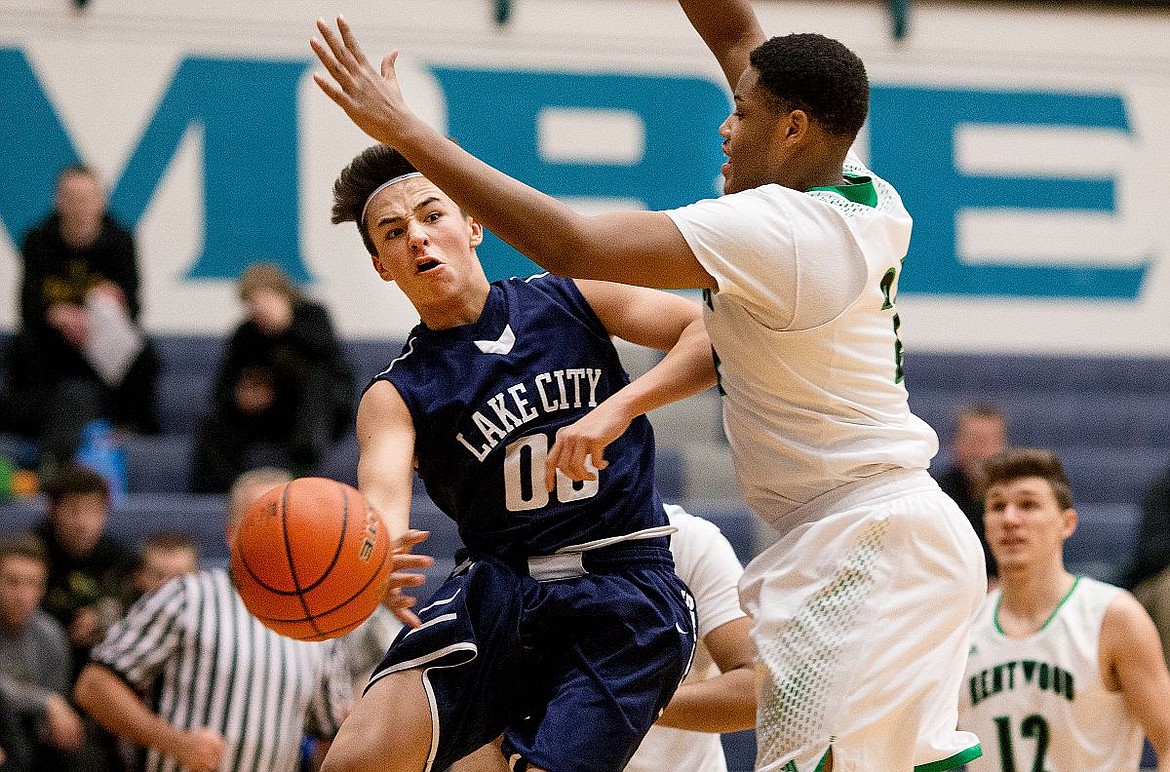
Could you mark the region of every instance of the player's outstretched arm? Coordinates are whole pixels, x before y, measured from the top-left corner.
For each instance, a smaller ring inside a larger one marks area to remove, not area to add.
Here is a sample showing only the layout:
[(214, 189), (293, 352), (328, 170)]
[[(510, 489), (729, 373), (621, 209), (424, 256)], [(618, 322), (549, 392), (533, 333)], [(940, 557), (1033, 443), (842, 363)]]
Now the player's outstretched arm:
[(596, 474), (584, 464), (587, 455), (597, 470), (607, 467), (604, 449), (624, 433), (634, 418), (661, 406), (690, 396), (714, 385), (716, 376), (710, 342), (697, 304), (676, 295), (647, 289), (610, 283), (578, 280), (578, 287), (608, 331), (613, 335), (633, 343), (668, 352), (655, 366), (607, 399), (580, 420), (559, 430), (546, 464), (546, 487), (553, 490), (557, 468), (572, 480), (593, 480)]
[(359, 404), (356, 433), (359, 446), (358, 478), (359, 488), (371, 506), (380, 513), (394, 547), (392, 555), (393, 565), (385, 604), (405, 624), (416, 628), (422, 623), (410, 609), (414, 604), (414, 598), (401, 592), (401, 588), (423, 585), (426, 576), (414, 572), (433, 564), (431, 556), (410, 554), (413, 547), (427, 537), (427, 532), (412, 530), (409, 523), (411, 499), (415, 434), (411, 414), (397, 390), (388, 381), (379, 381), (368, 389)]
[(198, 772), (212, 772), (218, 768), (227, 742), (221, 735), (209, 729), (185, 731), (173, 726), (151, 711), (120, 677), (104, 666), (92, 663), (86, 665), (80, 674), (74, 690), (74, 700), (100, 724), (113, 733), (146, 747), (154, 748), (183, 767)]
[(336, 30), (323, 20), (316, 22), (321, 39), (314, 38), (310, 45), (327, 72), (313, 74), (317, 84), (367, 135), (400, 151), (429, 180), (449, 195), (461, 208), (517, 250), (551, 272), (562, 275), (663, 288), (714, 288), (715, 282), (697, 260), (672, 220), (664, 213), (639, 211), (590, 216), (580, 215), (561, 202), (490, 167), (432, 129), (405, 105), (395, 73), (396, 51), (385, 57), (377, 70), (362, 52), (348, 23), (339, 16)]
[(1109, 670), (1103, 674), (1106, 683), (1115, 682), (1127, 704), (1143, 728), (1157, 755), (1160, 770), (1170, 770), (1170, 674), (1165, 663), (1159, 636), (1151, 618), (1132, 595), (1124, 592), (1110, 604), (1102, 624), (1100, 643), (1102, 658)]
[(701, 732), (734, 732), (754, 727), (756, 723), (756, 707), (754, 659), (755, 649), (750, 640), (751, 619), (747, 617), (739, 617), (713, 630), (704, 637), (704, 642), (721, 673), (717, 676), (699, 681), (681, 684), (657, 723), (662, 725)]
[(733, 92), (743, 72), (749, 67), (749, 53), (766, 39), (748, 0), (679, 0), (680, 5), (695, 29), (715, 56), (720, 65)]

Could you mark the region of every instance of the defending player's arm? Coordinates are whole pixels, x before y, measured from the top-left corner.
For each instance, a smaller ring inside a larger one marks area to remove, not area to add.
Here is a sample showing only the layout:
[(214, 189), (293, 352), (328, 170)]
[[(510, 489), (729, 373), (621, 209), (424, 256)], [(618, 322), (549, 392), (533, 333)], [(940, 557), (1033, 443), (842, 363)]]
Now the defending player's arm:
[(749, 67), (749, 53), (766, 39), (748, 0), (679, 0), (680, 5), (695, 29), (719, 62), (731, 88), (735, 89), (743, 72)]
[(1167, 670), (1158, 633), (1148, 614), (1130, 594), (1124, 592), (1111, 602), (1103, 620), (1100, 641), (1101, 657), (1106, 683), (1114, 682), (1130, 709), (1141, 725), (1157, 755), (1160, 769), (1167, 770), (1170, 766), (1170, 674)]
[(492, 168), (434, 130), (408, 108), (400, 92), (394, 68), (397, 51), (383, 59), (380, 74), (363, 55), (348, 24), (339, 17), (336, 32), (323, 19), (316, 23), (323, 40), (313, 39), (310, 45), (329, 73), (313, 75), (318, 85), (366, 134), (400, 151), (429, 180), (447, 193), (462, 209), (523, 254), (555, 274), (663, 288), (715, 288), (714, 279), (706, 272), (669, 216), (660, 212), (632, 211), (590, 216), (579, 215), (565, 204)]
[(357, 416), (356, 433), (360, 452), (357, 473), (359, 487), (369, 504), (380, 513), (394, 547), (393, 556), (394, 564), (386, 604), (404, 624), (417, 628), (421, 622), (410, 609), (416, 600), (400, 591), (402, 587), (419, 586), (425, 582), (425, 576), (408, 571), (424, 568), (434, 562), (430, 556), (409, 554), (413, 546), (426, 538), (428, 533), (410, 529), (409, 522), (411, 499), (415, 434), (412, 416), (397, 390), (387, 381), (379, 380), (368, 389), (360, 402)]
[(703, 640), (720, 672), (718, 676), (700, 681), (683, 683), (678, 689), (657, 723), (675, 728), (706, 732), (734, 732), (754, 727), (756, 723), (756, 708), (754, 658), (755, 650), (750, 639), (751, 619), (745, 616), (726, 623), (708, 633)]
[(553, 490), (556, 468), (573, 480), (593, 480), (596, 476), (585, 467), (585, 456), (590, 456), (596, 469), (605, 469), (604, 448), (624, 432), (634, 418), (669, 403), (690, 396), (714, 385), (716, 377), (711, 347), (698, 305), (678, 296), (647, 289), (603, 282), (578, 280), (577, 285), (610, 334), (633, 343), (667, 352), (666, 356), (650, 370), (608, 398), (582, 419), (560, 430), (548, 457), (546, 469), (546, 485)]
[(99, 723), (115, 735), (127, 738), (140, 745), (158, 750), (161, 754), (178, 762), (181, 767), (196, 772), (210, 772), (218, 769), (226, 744), (225, 738), (209, 728), (185, 731), (173, 726), (151, 711), (120, 677), (103, 665), (91, 663), (86, 665), (80, 674), (74, 690), (74, 700)]

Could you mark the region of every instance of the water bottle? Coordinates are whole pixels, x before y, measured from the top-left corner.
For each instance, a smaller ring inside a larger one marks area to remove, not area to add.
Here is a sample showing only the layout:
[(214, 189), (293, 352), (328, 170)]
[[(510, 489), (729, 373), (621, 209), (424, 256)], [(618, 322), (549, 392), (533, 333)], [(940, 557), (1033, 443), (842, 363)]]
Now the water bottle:
[(96, 419), (89, 422), (83, 427), (81, 442), (74, 459), (78, 464), (91, 468), (105, 478), (110, 492), (111, 504), (116, 507), (125, 501), (127, 490), (127, 476), (125, 451), (118, 442), (111, 425), (106, 419)]

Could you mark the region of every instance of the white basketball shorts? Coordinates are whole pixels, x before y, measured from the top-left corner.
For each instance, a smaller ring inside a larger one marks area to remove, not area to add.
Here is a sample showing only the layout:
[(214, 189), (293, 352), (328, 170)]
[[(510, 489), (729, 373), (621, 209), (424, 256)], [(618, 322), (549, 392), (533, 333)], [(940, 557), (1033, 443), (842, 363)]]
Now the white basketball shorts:
[(976, 736), (956, 730), (958, 699), (974, 616), (987, 587), (982, 546), (965, 516), (924, 471), (897, 471), (847, 486), (810, 502), (821, 514), (785, 535), (750, 563), (740, 583), (741, 602), (754, 621), (753, 636), (758, 648), (758, 769), (762, 772), (818, 772), (831, 748), (834, 772), (929, 772), (952, 769), (981, 754)]

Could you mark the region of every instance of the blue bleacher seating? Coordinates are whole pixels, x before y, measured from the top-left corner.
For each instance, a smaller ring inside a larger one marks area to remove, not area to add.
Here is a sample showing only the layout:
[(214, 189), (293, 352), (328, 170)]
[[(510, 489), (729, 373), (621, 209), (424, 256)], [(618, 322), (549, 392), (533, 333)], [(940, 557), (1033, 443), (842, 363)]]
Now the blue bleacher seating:
[(163, 432), (169, 434), (194, 434), (209, 404), (224, 345), (224, 339), (219, 337), (194, 335), (166, 335), (153, 337), (161, 362), (158, 386), (159, 413)]
[(356, 438), (351, 434), (333, 445), (321, 458), (316, 474), (320, 476), (334, 479), (356, 487), (357, 483), (357, 465), (359, 453)]
[(1058, 451), (1072, 488), (1075, 505), (1119, 503), (1139, 504), (1150, 485), (1170, 464), (1170, 449), (1156, 448), (1130, 448), (1064, 447)]
[[(954, 412), (960, 404), (976, 401), (997, 403), (1008, 413), (1010, 442), (1055, 448), (1065, 460), (1078, 505), (1137, 505), (1153, 475), (1170, 465), (1170, 357), (1034, 356), (1024, 354), (913, 352), (907, 354), (906, 369), (912, 408), (938, 431), (944, 449), (936, 463), (945, 461)], [(222, 336), (167, 334), (153, 336), (162, 361), (159, 388), (163, 435), (127, 439), (128, 486), (131, 493), (162, 497), (172, 492), (182, 496), (187, 489), (192, 441), (206, 406), (223, 347)], [(401, 351), (400, 339), (355, 339), (344, 342), (359, 391)], [(664, 501), (677, 500), (696, 486), (685, 478), (682, 448), (688, 438), (660, 436), (656, 473)], [(730, 514), (740, 503), (711, 504), (713, 519), (728, 515), (722, 526), (745, 561), (754, 555), (761, 543), (751, 515)], [(326, 453), (318, 474), (356, 484), (357, 446), (351, 434)], [(1113, 540), (1124, 545), (1135, 525), (1131, 507), (1099, 510), (1119, 518)], [(0, 454), (19, 460), (28, 456), (29, 445), (11, 436), (0, 436)], [(11, 336), (0, 332), (0, 346)]]
[(1077, 505), (1078, 519), (1077, 531), (1065, 542), (1064, 555), (1066, 566), (1070, 571), (1113, 583), (1122, 583), (1135, 555), (1141, 514), (1139, 505), (1131, 503), (1086, 503)]
[(185, 434), (163, 434), (152, 436), (128, 436), (122, 441), (127, 463), (127, 491), (134, 493), (185, 493), (189, 489), (193, 435)]

